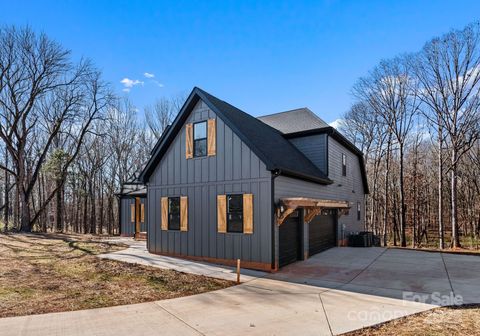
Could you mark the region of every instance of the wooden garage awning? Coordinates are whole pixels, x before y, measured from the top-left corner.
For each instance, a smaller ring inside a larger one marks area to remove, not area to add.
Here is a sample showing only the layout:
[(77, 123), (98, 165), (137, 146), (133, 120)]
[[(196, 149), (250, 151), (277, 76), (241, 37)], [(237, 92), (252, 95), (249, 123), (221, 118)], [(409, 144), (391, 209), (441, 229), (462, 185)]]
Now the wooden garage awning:
[(277, 209), (277, 221), (278, 225), (281, 225), (289, 215), (299, 208), (305, 208), (305, 213), (304, 220), (307, 224), (324, 209), (339, 209), (338, 214), (339, 216), (347, 214), (351, 206), (348, 201), (328, 200), (317, 199), (300, 197), (294, 198), (284, 198), (280, 199), (280, 203)]

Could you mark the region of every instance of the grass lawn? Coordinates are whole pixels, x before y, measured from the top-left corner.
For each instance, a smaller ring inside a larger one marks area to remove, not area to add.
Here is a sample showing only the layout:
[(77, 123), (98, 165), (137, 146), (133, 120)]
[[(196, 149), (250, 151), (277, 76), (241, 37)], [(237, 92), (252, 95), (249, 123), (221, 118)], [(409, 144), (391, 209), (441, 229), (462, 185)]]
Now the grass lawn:
[(463, 306), (438, 308), (414, 315), (402, 318), (381, 324), (377, 326), (366, 328), (360, 330), (345, 334), (345, 336), (368, 336), (384, 335), (405, 336), (428, 335), (460, 336), (469, 335), (478, 335), (480, 331), (480, 305), (465, 305)]
[(127, 246), (105, 242), (91, 236), (71, 235), (0, 234), (0, 317), (16, 316), (87, 309), (144, 302), (178, 297), (206, 292), (232, 286), (233, 282), (173, 271), (97, 258), (95, 255), (125, 249)]

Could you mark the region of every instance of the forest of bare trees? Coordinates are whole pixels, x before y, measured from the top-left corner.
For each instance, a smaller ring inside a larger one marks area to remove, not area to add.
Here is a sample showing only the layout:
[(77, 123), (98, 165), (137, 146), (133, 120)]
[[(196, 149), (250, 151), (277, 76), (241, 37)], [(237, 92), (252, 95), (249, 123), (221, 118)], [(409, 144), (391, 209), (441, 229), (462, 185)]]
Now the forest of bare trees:
[[(132, 178), (147, 160), (154, 143), (174, 117), (185, 99), (185, 95), (158, 99), (155, 104), (145, 109), (145, 121), (128, 99), (117, 97), (90, 60), (82, 59), (76, 62), (70, 52), (43, 34), (36, 34), (29, 28), (1, 27), (0, 34), (0, 221), (2, 230), (75, 232), (112, 234), (118, 232), (118, 208), (116, 195), (122, 183)], [(353, 87), (354, 104), (344, 116), (343, 133), (364, 152), (370, 189), (366, 202), (366, 227), (380, 237), (383, 243), (407, 246), (478, 247), (480, 228), (480, 26), (475, 22), (462, 30), (456, 30), (430, 41), (417, 53), (403, 55), (381, 62), (365, 76), (359, 79)]]
[(85, 233), (104, 233), (113, 234), (118, 232), (118, 200), (116, 196), (122, 183), (130, 179), (143, 166), (156, 139), (170, 121), (181, 103), (182, 95), (169, 99), (163, 98), (146, 111), (147, 123), (141, 122), (136, 108), (125, 98), (116, 97), (112, 92), (111, 86), (102, 79), (102, 75), (89, 60), (74, 61), (70, 52), (43, 34), (37, 34), (29, 28), (1, 27), (0, 32), (0, 221), (2, 230), (74, 232)]
[(419, 247), (471, 247), (478, 248), (480, 228), (480, 25), (477, 21), (462, 30), (454, 30), (430, 41), (417, 53), (404, 55), (382, 61), (365, 76), (359, 79), (353, 88), (354, 104), (345, 115), (342, 130), (365, 154), (370, 193), (366, 201), (366, 227), (382, 238), (383, 244)]

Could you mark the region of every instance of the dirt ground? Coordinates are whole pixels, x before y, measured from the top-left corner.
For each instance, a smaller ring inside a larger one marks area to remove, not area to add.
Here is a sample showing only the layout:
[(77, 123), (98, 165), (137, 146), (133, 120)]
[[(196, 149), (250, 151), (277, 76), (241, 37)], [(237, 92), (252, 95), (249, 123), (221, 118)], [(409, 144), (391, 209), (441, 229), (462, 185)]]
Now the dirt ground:
[(438, 308), (418, 314), (395, 320), (376, 326), (363, 329), (343, 335), (347, 336), (375, 336), (379, 335), (404, 336), (431, 335), (440, 336), (453, 336), (476, 335), (480, 334), (480, 305), (468, 305), (464, 306)]
[(97, 258), (95, 255), (124, 249), (128, 246), (110, 243), (92, 236), (72, 235), (0, 234), (0, 317), (16, 316), (87, 309), (144, 302), (184, 296), (206, 292), (232, 286), (233, 282), (173, 271)]

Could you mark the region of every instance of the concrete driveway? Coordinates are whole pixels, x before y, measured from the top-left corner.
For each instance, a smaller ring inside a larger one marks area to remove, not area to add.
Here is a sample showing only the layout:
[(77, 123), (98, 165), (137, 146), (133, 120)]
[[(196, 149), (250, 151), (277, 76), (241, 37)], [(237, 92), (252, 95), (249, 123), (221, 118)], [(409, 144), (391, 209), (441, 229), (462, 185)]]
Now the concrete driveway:
[(437, 304), (437, 296), (461, 296), (464, 303), (480, 303), (480, 256), (425, 252), (401, 249), (367, 248), (334, 248), (318, 254), (303, 262), (294, 263), (283, 268), (278, 273), (267, 276), (273, 279), (343, 290), (354, 293), (363, 293), (386, 297), (403, 299), (408, 294), (419, 296), (429, 295), (427, 302)]
[[(366, 249), (336, 248), (315, 256), (304, 262), (300, 262), (287, 266), (277, 273), (252, 278), (239, 286), (193, 296), (141, 304), (63, 313), (0, 319), (0, 328), (2, 335), (225, 335), (327, 335), (338, 334), (429, 309), (440, 304), (434, 300), (433, 294), (444, 295), (463, 295), (465, 302), (480, 302), (480, 257), (375, 248)], [(426, 299), (427, 303), (413, 302), (418, 298)], [(406, 300), (401, 299), (407, 293)]]

